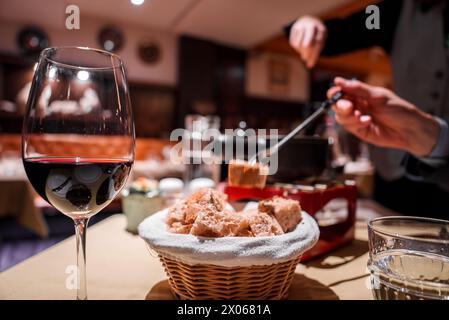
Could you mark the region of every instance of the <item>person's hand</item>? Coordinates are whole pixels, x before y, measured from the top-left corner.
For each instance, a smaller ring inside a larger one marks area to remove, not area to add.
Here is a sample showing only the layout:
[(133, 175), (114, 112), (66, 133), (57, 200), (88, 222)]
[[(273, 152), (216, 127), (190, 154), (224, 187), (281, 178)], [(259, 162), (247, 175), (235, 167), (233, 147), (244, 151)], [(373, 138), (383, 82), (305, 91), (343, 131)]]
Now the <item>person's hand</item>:
[(308, 68), (312, 68), (316, 63), (323, 47), (327, 35), (327, 31), (326, 27), (321, 20), (312, 16), (303, 16), (294, 23), (291, 29), (289, 40), (290, 45), (298, 52)]
[(371, 86), (357, 80), (348, 80), (338, 77), (334, 79), (335, 86), (328, 90), (328, 98), (341, 89), (345, 96), (332, 107), (336, 113), (336, 120), (350, 132), (364, 141), (379, 146), (401, 149), (418, 156), (425, 156), (429, 154), (437, 142), (440, 129), (437, 120), (429, 114), (422, 111), (412, 104), (402, 99), (386, 88)]

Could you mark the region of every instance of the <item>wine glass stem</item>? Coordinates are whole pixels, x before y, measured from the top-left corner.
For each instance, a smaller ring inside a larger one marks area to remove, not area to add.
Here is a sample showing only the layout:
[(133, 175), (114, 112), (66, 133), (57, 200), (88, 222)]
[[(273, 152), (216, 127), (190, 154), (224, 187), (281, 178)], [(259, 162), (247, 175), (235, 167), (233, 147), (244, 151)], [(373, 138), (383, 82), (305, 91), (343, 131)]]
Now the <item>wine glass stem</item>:
[(87, 295), (86, 272), (86, 239), (87, 225), (90, 218), (75, 218), (74, 221), (75, 225), (76, 237), (77, 265), (78, 269), (78, 279), (77, 296), (77, 300), (87, 300)]

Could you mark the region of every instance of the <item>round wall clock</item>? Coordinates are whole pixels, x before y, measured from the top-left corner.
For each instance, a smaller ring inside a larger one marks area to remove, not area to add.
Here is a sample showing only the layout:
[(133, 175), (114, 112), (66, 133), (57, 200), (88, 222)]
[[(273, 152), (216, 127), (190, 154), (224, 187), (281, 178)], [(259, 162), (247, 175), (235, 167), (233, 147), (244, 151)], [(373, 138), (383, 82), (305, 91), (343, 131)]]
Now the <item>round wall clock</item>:
[(118, 28), (111, 26), (107, 26), (103, 28), (99, 32), (98, 36), (98, 40), (101, 47), (105, 50), (111, 52), (116, 52), (120, 50), (123, 46), (124, 44), (124, 38), (123, 34)]
[(37, 27), (32, 26), (28, 26), (20, 30), (17, 36), (17, 42), (19, 47), (24, 54), (32, 56), (36, 56), (40, 54), (41, 51), (49, 46), (49, 40), (47, 34), (41, 29)]
[(160, 60), (161, 56), (161, 51), (160, 47), (158, 43), (152, 40), (144, 40), (139, 43), (138, 48), (138, 54), (140, 59), (144, 62), (148, 64), (154, 64), (158, 62)]

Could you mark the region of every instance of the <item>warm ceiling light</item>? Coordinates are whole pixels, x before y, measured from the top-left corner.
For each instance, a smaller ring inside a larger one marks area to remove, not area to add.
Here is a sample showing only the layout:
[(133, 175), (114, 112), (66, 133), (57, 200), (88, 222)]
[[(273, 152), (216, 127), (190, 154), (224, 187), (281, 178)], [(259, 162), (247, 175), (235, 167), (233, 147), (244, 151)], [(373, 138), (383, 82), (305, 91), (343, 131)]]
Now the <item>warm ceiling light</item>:
[(143, 4), (144, 2), (144, 0), (131, 0), (131, 3), (134, 5), (138, 6)]
[(89, 74), (87, 71), (83, 70), (79, 71), (78, 70), (77, 77), (80, 81), (84, 81), (88, 80), (90, 75)]
[(49, 69), (48, 76), (50, 79), (55, 79), (56, 73), (57, 71), (55, 67), (52, 67)]

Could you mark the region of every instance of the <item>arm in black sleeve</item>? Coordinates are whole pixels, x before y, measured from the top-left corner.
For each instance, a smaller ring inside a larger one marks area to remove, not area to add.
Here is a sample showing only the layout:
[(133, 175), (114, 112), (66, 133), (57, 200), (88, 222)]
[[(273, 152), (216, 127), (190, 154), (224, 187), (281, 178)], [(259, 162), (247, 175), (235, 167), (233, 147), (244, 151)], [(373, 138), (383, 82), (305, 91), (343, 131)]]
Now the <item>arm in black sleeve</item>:
[(428, 159), (424, 161), (413, 156), (408, 154), (404, 160), (405, 169), (408, 176), (413, 179), (417, 179), (423, 181), (437, 184), (441, 188), (449, 193), (449, 159)]
[[(398, 0), (385, 0), (378, 4), (380, 15), (380, 29), (367, 29), (365, 24), (366, 20), (369, 15), (365, 13), (365, 10), (355, 13), (343, 19), (333, 19), (324, 22), (327, 28), (328, 36), (321, 55), (336, 55), (374, 46), (380, 46), (384, 48), (386, 52), (390, 52), (395, 31), (402, 7), (402, 1)], [(293, 23), (284, 28), (284, 32), (289, 36)]]
[(440, 187), (441, 188), (448, 192), (449, 192), (449, 163), (445, 164), (447, 165), (441, 167), (428, 177), (427, 177), (429, 181), (432, 181), (439, 185)]

